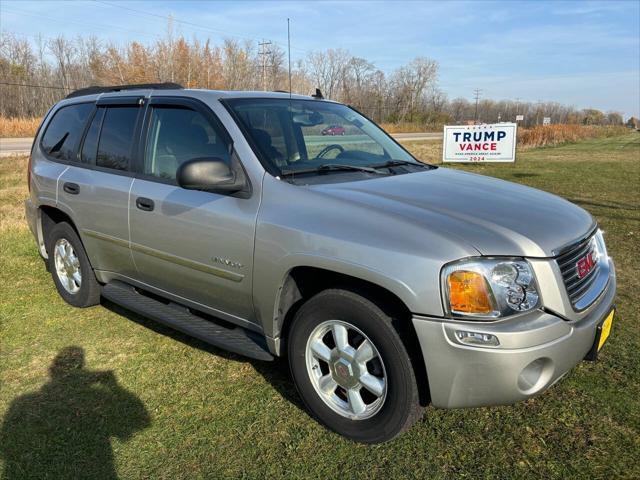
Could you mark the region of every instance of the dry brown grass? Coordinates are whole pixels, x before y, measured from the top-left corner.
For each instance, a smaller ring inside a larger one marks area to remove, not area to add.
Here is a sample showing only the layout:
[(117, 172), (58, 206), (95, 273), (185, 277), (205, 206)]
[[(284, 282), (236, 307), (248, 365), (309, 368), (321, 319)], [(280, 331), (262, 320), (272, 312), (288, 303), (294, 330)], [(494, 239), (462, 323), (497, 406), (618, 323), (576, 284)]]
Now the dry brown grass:
[(404, 147), (412, 153), (415, 157), (423, 162), (431, 164), (442, 163), (442, 140), (438, 139), (438, 140), (405, 141), (401, 142)]
[(24, 201), (28, 196), (28, 189), (26, 176), (28, 157), (24, 156), (10, 156), (12, 157), (0, 158), (0, 232), (6, 232), (7, 230), (26, 229), (27, 227), (24, 215)]
[(574, 143), (584, 139), (595, 138), (603, 138), (623, 135), (628, 133), (628, 129), (622, 126), (592, 126), (570, 125), (551, 125), (547, 126), (538, 126), (528, 129), (520, 129), (518, 133), (518, 147), (523, 149), (548, 146), (553, 146), (566, 143)]
[(33, 137), (42, 119), (38, 117), (30, 118), (9, 118), (0, 116), (0, 138), (10, 138)]

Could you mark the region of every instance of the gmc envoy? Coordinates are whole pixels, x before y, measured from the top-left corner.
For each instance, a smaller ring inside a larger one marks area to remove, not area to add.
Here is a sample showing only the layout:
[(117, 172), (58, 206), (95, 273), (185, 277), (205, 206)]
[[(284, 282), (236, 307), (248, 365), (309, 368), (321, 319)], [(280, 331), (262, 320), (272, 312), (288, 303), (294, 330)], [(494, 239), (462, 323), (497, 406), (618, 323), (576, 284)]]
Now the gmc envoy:
[[(420, 418), (424, 405), (451, 408), (507, 404), (530, 398), (550, 387), (583, 359), (594, 360), (612, 328), (616, 276), (601, 232), (591, 214), (562, 198), (517, 184), (420, 162), (369, 119), (348, 106), (323, 99), (319, 91), (312, 97), (283, 93), (189, 90), (174, 83), (89, 88), (72, 93), (49, 110), (34, 140), (28, 170), (30, 194), (26, 204), (26, 218), (59, 293), (71, 306), (86, 307), (108, 300), (213, 345), (260, 361), (286, 356), (299, 394), (310, 412), (325, 426), (355, 441), (374, 443), (392, 439)], [(338, 136), (323, 134), (335, 124), (344, 128)]]

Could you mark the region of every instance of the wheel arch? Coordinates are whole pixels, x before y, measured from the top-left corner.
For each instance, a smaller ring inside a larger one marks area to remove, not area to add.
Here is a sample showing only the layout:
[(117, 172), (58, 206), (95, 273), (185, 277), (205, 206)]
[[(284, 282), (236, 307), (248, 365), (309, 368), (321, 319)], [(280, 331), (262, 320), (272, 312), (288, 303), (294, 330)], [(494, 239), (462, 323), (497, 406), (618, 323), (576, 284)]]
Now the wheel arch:
[(41, 253), (46, 260), (48, 257), (48, 253), (46, 249), (48, 233), (53, 227), (59, 223), (64, 222), (68, 223), (75, 231), (82, 243), (82, 238), (78, 229), (70, 215), (61, 209), (55, 206), (44, 204), (38, 208), (38, 214), (39, 244), (41, 241)]
[(296, 266), (288, 271), (281, 285), (276, 303), (276, 313), (274, 317), (274, 337), (278, 338), (276, 355), (282, 355), (286, 350), (285, 343), (292, 324), (295, 314), (305, 301), (322, 291), (330, 288), (347, 290), (362, 296), (373, 303), (392, 319), (392, 324), (400, 336), (411, 358), (413, 366), (419, 382), (420, 403), (425, 406), (429, 401), (429, 390), (427, 374), (423, 356), (411, 318), (412, 314), (405, 302), (394, 292), (374, 282), (332, 270), (313, 266)]

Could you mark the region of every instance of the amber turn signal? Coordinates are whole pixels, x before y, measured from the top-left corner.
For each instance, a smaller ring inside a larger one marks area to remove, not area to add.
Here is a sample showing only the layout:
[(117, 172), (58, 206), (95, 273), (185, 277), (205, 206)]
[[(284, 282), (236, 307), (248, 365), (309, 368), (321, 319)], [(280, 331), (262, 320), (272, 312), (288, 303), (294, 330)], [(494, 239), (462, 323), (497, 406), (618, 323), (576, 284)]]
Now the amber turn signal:
[(447, 278), (448, 283), (450, 306), (452, 312), (479, 314), (487, 314), (493, 311), (491, 300), (485, 278), (481, 274), (471, 271), (459, 270), (451, 273)]

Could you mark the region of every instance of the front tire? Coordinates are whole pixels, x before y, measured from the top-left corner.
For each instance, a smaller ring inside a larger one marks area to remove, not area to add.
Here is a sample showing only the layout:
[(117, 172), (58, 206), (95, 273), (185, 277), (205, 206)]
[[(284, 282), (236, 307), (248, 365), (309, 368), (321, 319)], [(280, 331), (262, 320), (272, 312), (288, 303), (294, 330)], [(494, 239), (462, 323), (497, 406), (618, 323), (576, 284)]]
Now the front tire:
[(88, 307), (98, 304), (100, 300), (100, 288), (81, 241), (74, 229), (67, 222), (62, 222), (55, 225), (50, 231), (47, 239), (48, 267), (57, 290), (61, 297), (68, 303), (76, 307)]
[(416, 378), (409, 355), (389, 316), (371, 301), (351, 291), (334, 289), (321, 292), (305, 303), (295, 315), (288, 343), (288, 353), (291, 372), (302, 399), (309, 410), (318, 420), (330, 429), (353, 440), (366, 443), (378, 443), (390, 440), (410, 427), (422, 414)]

